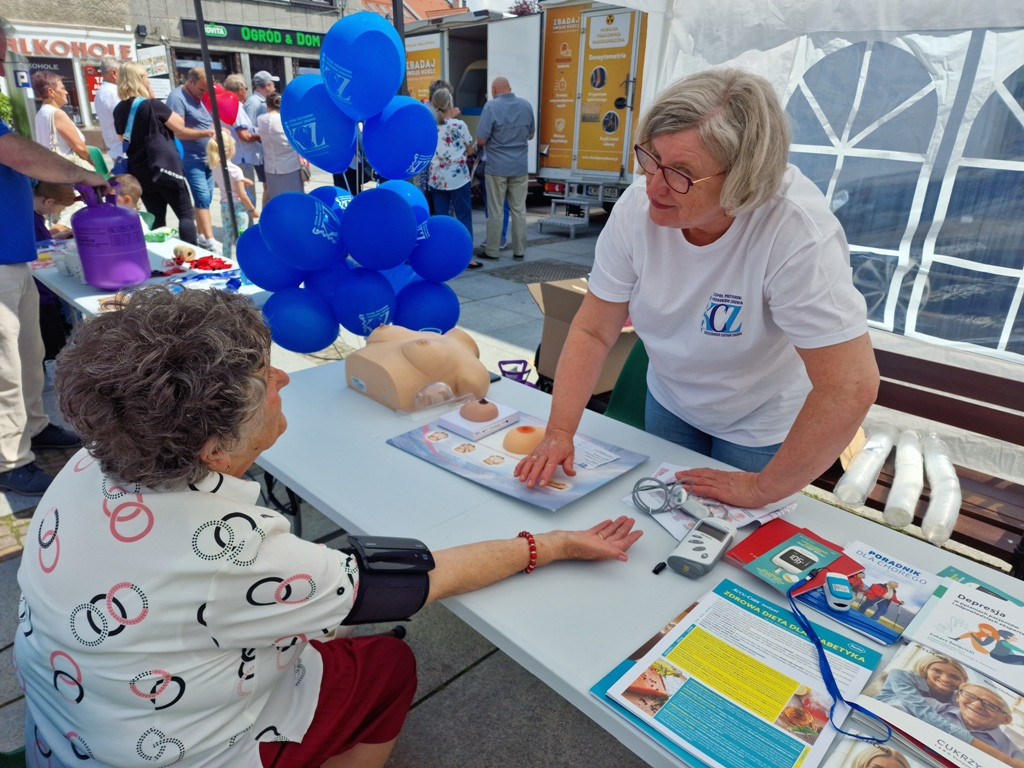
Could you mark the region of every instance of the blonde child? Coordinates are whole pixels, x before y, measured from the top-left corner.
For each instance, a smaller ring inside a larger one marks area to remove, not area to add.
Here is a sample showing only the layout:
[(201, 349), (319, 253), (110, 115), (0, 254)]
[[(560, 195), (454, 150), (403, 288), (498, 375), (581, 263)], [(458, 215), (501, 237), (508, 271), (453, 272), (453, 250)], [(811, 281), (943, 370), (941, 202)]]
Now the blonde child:
[[(225, 232), (224, 240), (232, 244), (236, 242), (239, 234), (258, 219), (258, 214), (245, 189), (246, 185), (252, 186), (253, 182), (245, 178), (240, 167), (232, 162), (236, 147), (235, 141), (227, 130), (222, 129), (223, 144), (227, 163), (227, 180), (221, 166), (220, 148), (215, 140), (209, 141), (206, 148), (207, 164), (210, 168), (215, 182), (220, 192), (222, 221)], [(230, 210), (227, 204), (227, 185), (230, 184), (238, 228), (237, 232), (232, 232)]]
[(140, 210), (139, 205), (142, 193), (141, 185), (136, 177), (131, 174), (126, 173), (114, 175), (110, 178), (111, 182), (116, 182), (120, 185), (117, 198), (117, 205), (137, 211), (144, 224), (144, 232), (152, 228), (153, 219), (152, 214)]

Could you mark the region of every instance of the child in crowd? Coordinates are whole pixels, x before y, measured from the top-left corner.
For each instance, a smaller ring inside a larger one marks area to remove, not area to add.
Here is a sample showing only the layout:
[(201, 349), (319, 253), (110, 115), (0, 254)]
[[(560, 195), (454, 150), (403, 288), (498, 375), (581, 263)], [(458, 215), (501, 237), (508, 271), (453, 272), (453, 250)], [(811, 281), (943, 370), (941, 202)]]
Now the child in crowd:
[[(249, 225), (258, 219), (258, 214), (245, 189), (246, 185), (252, 186), (254, 182), (245, 178), (240, 167), (231, 162), (236, 150), (235, 140), (226, 129), (222, 129), (223, 145), (226, 158), (227, 179), (223, 171), (218, 143), (214, 140), (209, 141), (206, 148), (207, 162), (220, 193), (222, 223), (225, 231), (224, 242), (232, 244), (236, 242), (239, 234), (247, 229)], [(227, 187), (230, 186), (238, 228), (236, 232), (232, 231), (230, 209), (227, 204)]]
[(66, 208), (78, 199), (77, 195), (72, 185), (68, 184), (45, 182), (36, 182), (33, 191), (33, 203), (36, 242), (57, 239), (68, 239), (72, 237), (72, 229), (62, 225), (48, 226), (47, 217), (56, 218)]
[(137, 178), (131, 174), (125, 173), (111, 176), (110, 180), (120, 185), (116, 202), (120, 206), (129, 208), (138, 212), (144, 223), (144, 232), (152, 228), (153, 219), (152, 215), (139, 209), (142, 191), (141, 185)]

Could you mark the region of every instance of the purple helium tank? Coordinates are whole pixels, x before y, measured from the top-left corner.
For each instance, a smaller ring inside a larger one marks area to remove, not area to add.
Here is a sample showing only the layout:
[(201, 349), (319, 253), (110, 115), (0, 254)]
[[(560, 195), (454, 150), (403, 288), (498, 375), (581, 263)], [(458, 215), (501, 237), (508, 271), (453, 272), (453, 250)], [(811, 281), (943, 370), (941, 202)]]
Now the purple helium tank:
[(72, 214), (71, 225), (86, 281), (97, 288), (111, 290), (140, 284), (150, 277), (151, 269), (141, 218), (136, 211), (116, 204), (118, 184), (113, 183), (115, 191), (103, 200), (98, 199), (94, 189), (86, 186), (76, 186), (87, 206)]

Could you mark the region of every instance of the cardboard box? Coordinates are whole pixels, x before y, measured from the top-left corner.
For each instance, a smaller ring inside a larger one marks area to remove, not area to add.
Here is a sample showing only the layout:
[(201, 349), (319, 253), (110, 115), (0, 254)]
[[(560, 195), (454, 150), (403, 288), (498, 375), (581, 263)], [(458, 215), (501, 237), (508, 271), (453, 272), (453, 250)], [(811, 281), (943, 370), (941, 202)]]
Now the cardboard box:
[[(588, 290), (588, 283), (586, 277), (568, 280), (529, 284), (528, 289), (544, 315), (543, 331), (537, 370), (539, 374), (553, 379), (561, 351), (566, 339), (570, 325)], [(627, 325), (622, 330), (619, 338), (609, 352), (593, 393), (600, 394), (611, 390), (637, 337), (632, 325)]]

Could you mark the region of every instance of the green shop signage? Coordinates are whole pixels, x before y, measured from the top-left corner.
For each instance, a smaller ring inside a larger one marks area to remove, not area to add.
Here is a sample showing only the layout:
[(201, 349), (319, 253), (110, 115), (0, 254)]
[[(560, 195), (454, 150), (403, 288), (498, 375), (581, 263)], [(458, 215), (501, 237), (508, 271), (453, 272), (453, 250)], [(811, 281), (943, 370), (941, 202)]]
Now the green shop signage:
[[(205, 22), (205, 35), (211, 39), (237, 41), (311, 49), (319, 49), (322, 42), (322, 35), (292, 30), (285, 30), (236, 24)], [(182, 19), (182, 37), (199, 38), (198, 23), (194, 20)]]

